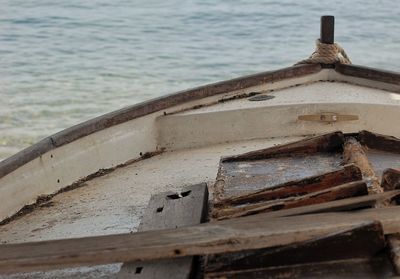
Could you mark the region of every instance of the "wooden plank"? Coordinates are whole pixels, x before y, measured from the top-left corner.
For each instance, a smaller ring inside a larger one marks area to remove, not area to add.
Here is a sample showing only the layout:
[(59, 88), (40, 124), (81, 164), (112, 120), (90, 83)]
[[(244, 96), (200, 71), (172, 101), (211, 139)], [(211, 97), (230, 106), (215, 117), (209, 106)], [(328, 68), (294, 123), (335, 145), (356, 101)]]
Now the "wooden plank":
[(346, 183), (363, 179), (362, 178), (362, 174), (358, 167), (353, 164), (351, 164), (343, 167), (343, 168), (330, 172), (319, 175), (313, 176), (298, 180), (292, 181), (279, 185), (265, 189), (246, 194), (235, 196), (220, 200), (213, 205), (216, 207), (220, 207), (258, 202), (268, 200), (279, 199), (311, 193)]
[(384, 192), (380, 184), (377, 176), (363, 148), (359, 142), (353, 137), (348, 137), (344, 144), (343, 159), (345, 163), (352, 163), (358, 166), (362, 174), (364, 179), (368, 181), (368, 185), (371, 193), (379, 193)]
[(217, 255), (209, 257), (206, 266), (205, 273), (262, 268), (273, 266), (278, 266), (299, 264), (313, 262), (317, 262), (357, 258), (368, 258), (372, 257), (384, 249), (385, 245), (385, 239), (380, 222), (373, 222), (358, 226), (307, 241), (301, 242), (286, 246), (263, 249), (226, 254)]
[(313, 263), (294, 265), (260, 268), (249, 270), (214, 273), (207, 274), (204, 278), (207, 279), (267, 279), (298, 278), (307, 279), (314, 278), (335, 279), (352, 278), (375, 279), (379, 278), (382, 279), (393, 279), (398, 277), (391, 277), (394, 275), (392, 267), (387, 257), (383, 254), (380, 254), (370, 259), (363, 258), (361, 259), (351, 259)]
[(220, 220), (240, 217), (252, 215), (260, 213), (293, 208), (316, 204), (358, 196), (368, 195), (368, 189), (366, 183), (363, 181), (355, 181), (308, 194), (299, 196), (291, 197), (274, 201), (263, 202), (237, 207), (230, 207), (213, 210), (213, 218)]
[(320, 152), (305, 155), (303, 154), (290, 155), (282, 157), (277, 157), (258, 160), (249, 160), (230, 162), (220, 162), (217, 179), (214, 188), (214, 200), (224, 199), (235, 196), (262, 190), (263, 189), (270, 188), (290, 182), (299, 180), (337, 170), (342, 167), (342, 152)]
[(333, 201), (320, 204), (311, 205), (295, 208), (270, 212), (266, 215), (270, 218), (284, 217), (300, 215), (333, 212), (347, 211), (351, 210), (360, 209), (372, 208), (379, 204), (386, 202), (388, 202), (394, 198), (398, 197), (400, 194), (400, 190), (395, 190), (377, 194), (372, 194), (365, 196), (356, 197)]
[(400, 170), (389, 168), (391, 169), (387, 169), (383, 172), (381, 186), (383, 187), (384, 191), (388, 191), (396, 189), (400, 189)]
[(257, 160), (276, 157), (281, 157), (296, 154), (306, 154), (320, 152), (332, 152), (341, 149), (344, 139), (343, 133), (338, 131), (302, 140), (287, 144), (277, 146), (269, 148), (250, 152), (239, 155), (224, 157), (220, 160), (223, 162), (229, 162), (247, 160)]
[(344, 75), (362, 78), (370, 80), (388, 83), (398, 85), (400, 85), (400, 74), (396, 72), (388, 71), (362, 66), (356, 65), (336, 64), (334, 70)]
[[(138, 229), (138, 231), (169, 229), (199, 224), (205, 221), (207, 217), (208, 207), (208, 190), (206, 182), (184, 188), (180, 193), (169, 192), (161, 193), (151, 196), (150, 200)], [(193, 268), (194, 257), (185, 257), (172, 260), (145, 262), (140, 264), (134, 263), (124, 263), (117, 277), (118, 279), (131, 278), (150, 279), (163, 278), (189, 279)]]
[(340, 230), (348, 229), (356, 225), (360, 225), (373, 221), (380, 221), (386, 234), (392, 234), (400, 231), (400, 207), (395, 207), (380, 208), (363, 210), (354, 212), (314, 214), (280, 218), (266, 218), (264, 214), (216, 222), (202, 224), (194, 226), (174, 229), (92, 237), (14, 244), (6, 244), (0, 245), (0, 272), (16, 272), (63, 268), (73, 266), (82, 266), (131, 261), (145, 261), (197, 255), (206, 255), (240, 251), (246, 249), (257, 249), (290, 244), (307, 240)]
[(364, 130), (359, 133), (359, 137), (361, 144), (365, 145), (369, 148), (371, 148), (389, 152), (396, 153), (400, 153), (400, 139), (399, 139), (395, 137), (374, 133), (367, 131)]

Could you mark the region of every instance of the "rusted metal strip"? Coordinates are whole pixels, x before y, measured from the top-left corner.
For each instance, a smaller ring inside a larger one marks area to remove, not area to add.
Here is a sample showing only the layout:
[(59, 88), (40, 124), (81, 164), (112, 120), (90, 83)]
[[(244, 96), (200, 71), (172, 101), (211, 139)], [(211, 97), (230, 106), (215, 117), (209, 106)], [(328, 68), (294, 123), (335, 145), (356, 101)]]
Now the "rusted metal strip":
[(302, 115), (298, 116), (298, 120), (304, 121), (321, 122), (328, 123), (332, 123), (346, 121), (354, 121), (359, 119), (360, 118), (356, 115), (345, 115), (329, 112), (325, 112), (327, 113), (323, 113), (311, 115)]

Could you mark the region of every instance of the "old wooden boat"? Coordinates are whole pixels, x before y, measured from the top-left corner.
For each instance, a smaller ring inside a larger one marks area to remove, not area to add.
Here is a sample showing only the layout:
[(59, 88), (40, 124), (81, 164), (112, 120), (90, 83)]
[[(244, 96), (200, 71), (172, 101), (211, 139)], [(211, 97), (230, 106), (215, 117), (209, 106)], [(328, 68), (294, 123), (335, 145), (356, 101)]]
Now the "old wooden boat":
[(392, 278), (400, 271), (399, 253), (400, 209), (396, 202), (400, 192), (400, 125), (400, 74), (341, 62), (345, 56), (337, 45), (333, 45), (333, 17), (322, 17), (321, 44), (336, 51), (327, 63), (317, 61), (327, 56), (318, 51), (307, 61), (295, 66), (199, 87), (128, 107), (99, 117), (62, 131), (45, 139), (0, 163), (0, 278), (350, 278)]

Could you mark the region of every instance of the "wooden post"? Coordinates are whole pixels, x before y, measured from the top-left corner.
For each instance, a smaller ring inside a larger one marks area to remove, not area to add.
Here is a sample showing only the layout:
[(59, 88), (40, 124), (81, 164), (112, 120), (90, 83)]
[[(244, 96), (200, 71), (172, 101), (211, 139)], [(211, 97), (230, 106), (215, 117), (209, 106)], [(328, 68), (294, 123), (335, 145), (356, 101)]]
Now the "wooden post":
[(327, 15), (321, 17), (321, 21), (320, 38), (321, 43), (329, 44), (333, 44), (334, 42), (334, 16)]

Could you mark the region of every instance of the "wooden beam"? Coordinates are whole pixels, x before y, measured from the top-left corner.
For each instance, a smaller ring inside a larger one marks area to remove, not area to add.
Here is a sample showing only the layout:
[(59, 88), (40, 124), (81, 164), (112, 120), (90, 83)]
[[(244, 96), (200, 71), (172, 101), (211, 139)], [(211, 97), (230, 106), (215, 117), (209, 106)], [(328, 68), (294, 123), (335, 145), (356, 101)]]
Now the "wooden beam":
[(370, 163), (364, 150), (360, 143), (353, 137), (348, 137), (344, 144), (343, 159), (345, 163), (352, 163), (359, 167), (364, 179), (368, 181), (368, 185), (371, 193), (379, 193), (384, 192), (380, 184), (377, 176), (371, 164)]
[(313, 176), (298, 180), (292, 181), (269, 188), (258, 191), (237, 196), (230, 197), (219, 201), (214, 204), (215, 207), (221, 207), (259, 202), (267, 200), (280, 199), (295, 196), (307, 194), (354, 181), (361, 180), (362, 176), (361, 172), (357, 166), (353, 164), (351, 164), (343, 167), (343, 168), (330, 172), (319, 175)]
[(313, 262), (317, 262), (348, 259), (355, 258), (370, 258), (385, 248), (385, 239), (380, 222), (372, 222), (341, 231), (337, 232), (310, 240), (289, 245), (263, 249), (211, 256), (208, 259), (205, 271), (206, 273), (215, 272), (223, 272), (237, 270), (251, 269), (264, 267), (291, 265)]
[(295, 197), (291, 197), (284, 199), (279, 199), (275, 201), (269, 201), (237, 207), (231, 207), (219, 209), (213, 211), (213, 218), (220, 220), (240, 217), (252, 215), (260, 213), (293, 208), (316, 204), (358, 196), (368, 195), (368, 189), (366, 183), (363, 181), (355, 181), (308, 194)]
[(344, 137), (342, 132), (334, 132), (319, 136), (313, 137), (306, 139), (287, 144), (277, 146), (269, 148), (250, 152), (239, 155), (227, 157), (223, 157), (221, 161), (224, 162), (229, 162), (247, 160), (254, 160), (265, 159), (275, 157), (281, 157), (289, 155), (298, 154), (306, 154), (320, 152), (332, 152), (340, 149), (344, 141)]
[[(199, 224), (205, 221), (208, 213), (208, 190), (206, 182), (184, 188), (180, 193), (168, 192), (161, 193), (151, 196), (150, 200), (138, 229), (138, 231), (169, 229)], [(169, 278), (182, 279), (190, 279), (194, 265), (194, 257), (184, 257), (177, 259), (138, 263), (124, 263), (120, 271), (117, 276), (118, 279), (132, 278), (145, 279), (165, 279)]]
[(364, 130), (359, 133), (359, 137), (361, 144), (365, 145), (369, 148), (396, 153), (400, 153), (400, 139), (399, 139), (395, 137), (374, 133), (367, 131)]
[[(396, 86), (400, 85), (400, 75), (398, 72), (381, 70), (373, 68), (356, 65), (352, 64), (353, 65), (345, 64), (335, 64), (335, 71), (343, 75), (353, 77), (364, 79), (372, 81), (376, 81), (394, 85)], [(386, 92), (381, 90), (382, 94), (386, 94)], [(397, 91), (392, 91), (395, 92)]]
[(265, 218), (265, 214), (197, 225), (190, 227), (125, 234), (57, 240), (15, 244), (6, 244), (0, 245), (0, 273), (21, 272), (79, 266), (95, 265), (119, 262), (156, 260), (197, 255), (206, 255), (240, 251), (246, 249), (257, 249), (290, 244), (308, 240), (340, 230), (344, 230), (373, 221), (381, 221), (385, 235), (400, 232), (400, 208), (396, 207), (363, 210), (354, 212), (314, 214), (281, 218)]
[(318, 204), (305, 206), (289, 209), (270, 212), (263, 216), (267, 217), (272, 218), (294, 216), (298, 215), (311, 214), (332, 212), (351, 211), (349, 210), (372, 208), (379, 204), (387, 202), (400, 195), (400, 190), (395, 190), (377, 194), (372, 194), (364, 196), (349, 198)]
[(305, 278), (325, 278), (334, 279), (353, 278), (374, 279), (379, 278), (394, 279), (398, 279), (398, 277), (391, 277), (394, 275), (390, 263), (382, 253), (370, 259), (365, 258), (357, 259), (351, 259), (321, 262), (317, 263), (310, 263), (295, 265), (287, 265), (253, 269), (249, 270), (235, 271), (230, 271), (218, 273), (214, 273), (206, 274), (205, 279), (260, 279)]

